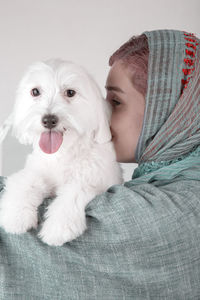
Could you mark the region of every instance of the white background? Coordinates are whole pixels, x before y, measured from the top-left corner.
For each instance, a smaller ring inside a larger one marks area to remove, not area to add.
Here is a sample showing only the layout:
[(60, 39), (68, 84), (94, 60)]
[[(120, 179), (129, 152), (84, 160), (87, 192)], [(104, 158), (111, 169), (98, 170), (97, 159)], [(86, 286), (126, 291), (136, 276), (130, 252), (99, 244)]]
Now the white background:
[[(147, 30), (162, 29), (177, 29), (191, 32), (200, 36), (200, 0), (97, 0), (0, 0), (0, 36), (1, 40), (0, 47), (0, 90), (1, 94), (0, 101), (0, 124), (4, 121), (12, 109), (15, 97), (15, 92), (17, 85), (28, 65), (36, 61), (56, 57), (74, 61), (86, 67), (99, 84), (104, 96), (105, 94), (104, 87), (109, 68), (108, 63), (109, 56), (122, 44), (134, 35), (138, 35)], [(30, 147), (20, 145), (16, 139), (9, 134), (2, 146), (2, 160), (0, 160), (0, 174), (6, 176), (22, 168), (24, 164), (27, 153), (31, 151)], [(125, 180), (130, 180), (135, 164), (121, 164), (125, 171)]]

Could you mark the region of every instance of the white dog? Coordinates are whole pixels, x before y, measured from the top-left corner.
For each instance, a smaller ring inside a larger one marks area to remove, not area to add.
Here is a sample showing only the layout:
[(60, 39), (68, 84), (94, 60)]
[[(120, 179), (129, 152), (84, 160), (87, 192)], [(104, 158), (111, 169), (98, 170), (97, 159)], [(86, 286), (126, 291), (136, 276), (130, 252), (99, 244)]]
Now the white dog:
[(39, 62), (31, 66), (20, 83), (12, 117), (13, 132), (22, 144), (33, 144), (33, 151), (28, 157), (24, 169), (7, 177), (5, 191), (0, 202), (0, 224), (7, 232), (19, 234), (37, 227), (37, 209), (46, 197), (56, 196), (49, 206), (45, 216), (45, 220), (39, 233), (40, 238), (47, 244), (57, 246), (74, 239), (83, 233), (86, 227), (85, 207), (95, 196), (106, 191), (111, 185), (123, 183), (121, 166), (116, 162), (116, 156), (111, 138), (110, 125), (111, 107), (103, 98), (97, 85), (87, 72), (81, 67), (73, 63), (59, 60), (52, 60), (45, 62)]

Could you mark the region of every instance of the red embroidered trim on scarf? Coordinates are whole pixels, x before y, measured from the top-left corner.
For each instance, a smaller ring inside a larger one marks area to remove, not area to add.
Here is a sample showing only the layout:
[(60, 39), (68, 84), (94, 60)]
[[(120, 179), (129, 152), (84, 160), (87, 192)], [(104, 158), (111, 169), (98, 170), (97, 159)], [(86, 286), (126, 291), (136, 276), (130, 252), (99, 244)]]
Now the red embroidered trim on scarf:
[(189, 82), (192, 76), (188, 77), (187, 76), (192, 74), (194, 72), (195, 68), (187, 68), (193, 66), (195, 62), (196, 48), (196, 47), (198, 44), (196, 40), (196, 38), (193, 33), (188, 33), (184, 32), (186, 42), (185, 44), (187, 48), (186, 48), (185, 52), (186, 58), (184, 58), (184, 62), (186, 66), (186, 67), (182, 69), (182, 71), (184, 75), (184, 79), (182, 79), (182, 93), (184, 89), (187, 88)]

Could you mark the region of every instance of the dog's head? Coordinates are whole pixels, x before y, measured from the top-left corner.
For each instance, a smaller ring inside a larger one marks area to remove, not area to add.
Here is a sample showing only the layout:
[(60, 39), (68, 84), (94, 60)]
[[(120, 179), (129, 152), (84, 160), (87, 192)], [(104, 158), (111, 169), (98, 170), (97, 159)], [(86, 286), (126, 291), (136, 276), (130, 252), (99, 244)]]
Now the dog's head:
[[(45, 62), (39, 62), (34, 64), (30, 67), (21, 81), (17, 90), (17, 94), (13, 116), (13, 132), (20, 142), (26, 144), (33, 144), (40, 140), (41, 145), (45, 143), (45, 139), (55, 139), (55, 147), (59, 146), (61, 136), (67, 135), (67, 129), (70, 128), (75, 131), (80, 135), (93, 134), (94, 140), (98, 143), (104, 143), (111, 140), (110, 126), (111, 108), (109, 104), (103, 99), (99, 88), (96, 83), (88, 73), (81, 67), (73, 63), (56, 59)], [(55, 136), (49, 136), (49, 132), (54, 133)]]

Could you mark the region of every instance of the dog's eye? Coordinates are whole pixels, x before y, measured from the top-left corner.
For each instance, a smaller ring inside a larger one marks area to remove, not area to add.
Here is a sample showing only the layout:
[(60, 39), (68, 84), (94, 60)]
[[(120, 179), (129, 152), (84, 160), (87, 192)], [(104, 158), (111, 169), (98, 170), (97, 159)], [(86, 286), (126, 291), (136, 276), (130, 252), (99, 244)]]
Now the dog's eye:
[(38, 97), (40, 94), (40, 92), (38, 88), (33, 88), (31, 91), (31, 95), (34, 97)]
[(64, 96), (67, 97), (72, 97), (77, 93), (75, 91), (71, 89), (68, 89), (64, 91)]

